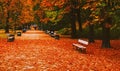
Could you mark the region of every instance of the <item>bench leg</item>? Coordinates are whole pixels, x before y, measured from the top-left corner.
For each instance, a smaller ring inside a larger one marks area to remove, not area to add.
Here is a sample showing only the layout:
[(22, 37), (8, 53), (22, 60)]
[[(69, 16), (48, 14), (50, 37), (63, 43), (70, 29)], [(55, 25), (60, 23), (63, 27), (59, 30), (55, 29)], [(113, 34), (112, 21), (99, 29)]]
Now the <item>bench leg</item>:
[(14, 40), (14, 38), (10, 39), (7, 39), (7, 42), (13, 42)]
[(86, 48), (80, 48), (73, 45), (73, 49), (74, 49), (80, 52), (80, 53), (84, 53), (85, 55), (86, 51)]
[(73, 45), (73, 49), (78, 50), (78, 47), (77, 47)]
[(86, 48), (79, 48), (78, 51), (82, 53), (86, 53)]

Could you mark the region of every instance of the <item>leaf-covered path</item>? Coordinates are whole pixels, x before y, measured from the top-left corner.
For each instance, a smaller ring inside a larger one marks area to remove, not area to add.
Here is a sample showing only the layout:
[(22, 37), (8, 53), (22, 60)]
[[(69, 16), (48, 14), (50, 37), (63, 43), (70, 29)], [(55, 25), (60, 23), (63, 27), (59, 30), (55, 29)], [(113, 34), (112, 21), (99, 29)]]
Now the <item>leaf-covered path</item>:
[(96, 41), (96, 43), (94, 44), (90, 44), (88, 48), (87, 49), (87, 54), (82, 54), (78, 52), (73, 49), (72, 44), (74, 42), (76, 42), (76, 40), (65, 38), (61, 38), (60, 40), (56, 40), (53, 38), (52, 38), (47, 34), (46, 34), (42, 31), (28, 31), (25, 33), (21, 35), (23, 36), (20, 37), (16, 36), (16, 38), (14, 42), (7, 42), (6, 39), (0, 39), (0, 71), (120, 71), (120, 53), (119, 51), (120, 49), (118, 44), (120, 41), (116, 39), (117, 43), (114, 43), (112, 40), (112, 45), (115, 45), (115, 48), (107, 49), (101, 49), (100, 46), (100, 41)]

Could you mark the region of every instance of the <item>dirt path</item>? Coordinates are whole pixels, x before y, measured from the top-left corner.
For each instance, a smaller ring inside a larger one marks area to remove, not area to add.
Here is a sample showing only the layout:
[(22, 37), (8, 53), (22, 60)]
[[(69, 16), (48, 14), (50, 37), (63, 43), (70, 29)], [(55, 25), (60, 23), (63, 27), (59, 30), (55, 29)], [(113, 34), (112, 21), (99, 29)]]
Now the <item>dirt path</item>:
[[(95, 47), (96, 45), (91, 45), (89, 46), (94, 46), (95, 48), (91, 47), (92, 48), (87, 47), (92, 50), (91, 51), (91, 52), (95, 52), (96, 55), (93, 54), (89, 52), (88, 54), (82, 54), (74, 50), (71, 44), (74, 42), (76, 42), (76, 40), (70, 39), (64, 39), (56, 40), (52, 38), (48, 35), (46, 34), (42, 31), (28, 31), (25, 33), (21, 35), (23, 36), (20, 37), (16, 36), (16, 40), (13, 42), (6, 42), (6, 40), (1, 40), (0, 43), (0, 71), (119, 71), (120, 69), (119, 53), (119, 49), (116, 50), (112, 49), (99, 49), (98, 47)], [(114, 57), (111, 58), (105, 57), (109, 55)], [(109, 52), (113, 53), (117, 55), (110, 55), (110, 53)], [(104, 52), (107, 55), (103, 56)], [(106, 51), (110, 51), (108, 52)]]
[(27, 40), (34, 39), (45, 39), (49, 40), (50, 39), (54, 39), (52, 38), (47, 34), (46, 34), (42, 31), (34, 30), (30, 30), (28, 31), (27, 32), (22, 34), (22, 36), (16, 36), (16, 39), (26, 40), (29, 39)]

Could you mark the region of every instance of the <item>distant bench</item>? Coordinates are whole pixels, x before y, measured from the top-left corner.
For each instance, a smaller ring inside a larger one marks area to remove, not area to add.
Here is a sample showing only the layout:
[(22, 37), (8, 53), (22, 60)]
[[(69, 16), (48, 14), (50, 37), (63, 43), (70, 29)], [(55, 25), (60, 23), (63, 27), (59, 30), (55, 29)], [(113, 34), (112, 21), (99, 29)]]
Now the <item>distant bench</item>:
[(80, 51), (82, 53), (86, 53), (86, 47), (88, 44), (88, 42), (84, 40), (78, 39), (78, 43), (73, 43), (73, 47), (75, 47), (75, 49)]
[(15, 35), (11, 34), (7, 34), (7, 41), (9, 42), (13, 42), (15, 39)]
[(17, 32), (17, 36), (21, 36), (21, 32)]
[(54, 38), (59, 40), (59, 38), (60, 38), (58, 34), (57, 34), (53, 31), (46, 30), (45, 33), (49, 34), (50, 36)]
[(25, 33), (26, 31), (25, 27), (24, 29), (23, 27), (22, 32)]

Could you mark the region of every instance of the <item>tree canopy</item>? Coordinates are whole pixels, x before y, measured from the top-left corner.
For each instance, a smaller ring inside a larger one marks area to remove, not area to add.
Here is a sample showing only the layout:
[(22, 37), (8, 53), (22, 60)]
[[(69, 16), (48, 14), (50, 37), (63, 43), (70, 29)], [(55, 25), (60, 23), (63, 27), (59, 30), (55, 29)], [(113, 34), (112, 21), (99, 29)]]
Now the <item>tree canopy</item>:
[[(113, 28), (120, 23), (119, 19), (120, 19), (119, 15), (120, 7), (120, 1), (118, 0), (84, 0), (0, 0), (0, 22), (2, 25), (3, 26), (12, 26), (25, 24), (31, 22), (35, 22), (39, 24), (41, 23), (44, 24), (48, 24), (52, 25), (63, 24), (63, 26), (66, 22), (69, 26), (69, 23), (71, 23), (71, 21), (76, 20), (78, 18), (80, 25), (85, 26), (87, 21), (93, 22), (91, 23), (94, 24), (100, 24), (105, 21), (106, 18), (108, 17), (112, 17), (113, 23)], [(73, 17), (73, 19), (72, 20), (69, 18)], [(74, 14), (74, 18), (73, 16)]]

